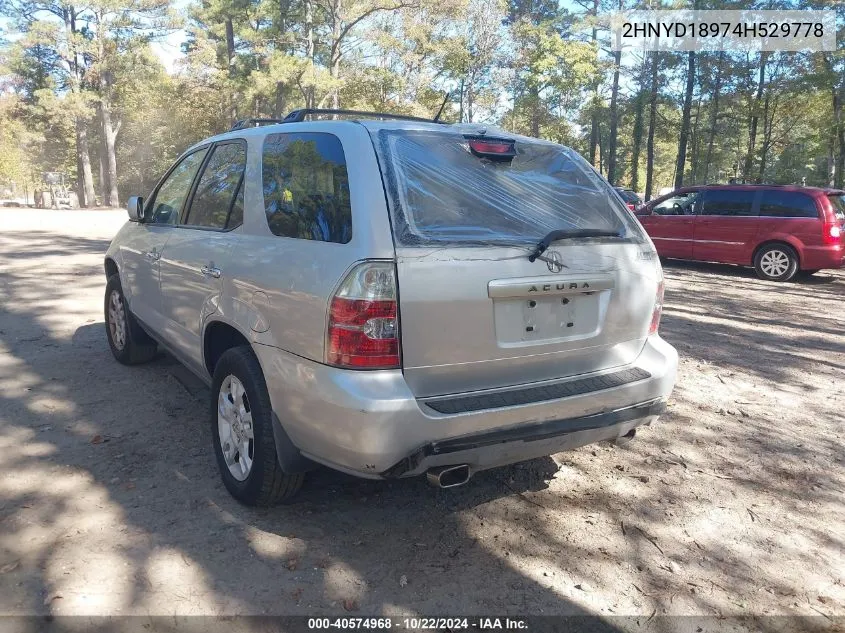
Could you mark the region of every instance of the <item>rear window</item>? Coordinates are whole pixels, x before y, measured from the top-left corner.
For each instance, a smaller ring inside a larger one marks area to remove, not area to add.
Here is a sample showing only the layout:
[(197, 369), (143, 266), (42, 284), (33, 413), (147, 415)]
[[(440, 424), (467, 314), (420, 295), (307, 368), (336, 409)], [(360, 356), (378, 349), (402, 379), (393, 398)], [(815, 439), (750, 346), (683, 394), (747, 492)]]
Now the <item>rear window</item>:
[(834, 213), (839, 220), (845, 221), (845, 195), (830, 195), (829, 198), (833, 207)]
[(762, 194), (759, 216), (768, 217), (779, 217), (818, 218), (818, 213), (814, 199), (805, 193), (796, 192), (766, 190)]
[(445, 243), (535, 243), (554, 229), (596, 229), (616, 231), (627, 240), (641, 241), (643, 237), (631, 215), (608, 183), (577, 153), (563, 146), (490, 131), (485, 138), (515, 138), (515, 155), (510, 161), (485, 158), (473, 154), (464, 135), (457, 131), (439, 132), (424, 130), (379, 130), (375, 142), (388, 191), (394, 230), (398, 241), (406, 246)]

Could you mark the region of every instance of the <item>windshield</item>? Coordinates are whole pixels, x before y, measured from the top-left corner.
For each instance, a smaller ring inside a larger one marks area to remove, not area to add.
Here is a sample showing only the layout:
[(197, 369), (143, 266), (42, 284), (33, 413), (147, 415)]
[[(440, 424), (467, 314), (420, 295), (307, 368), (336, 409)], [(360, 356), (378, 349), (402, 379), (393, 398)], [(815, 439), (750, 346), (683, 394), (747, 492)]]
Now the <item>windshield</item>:
[(467, 139), (459, 130), (439, 131), (396, 129), (383, 129), (374, 133), (374, 140), (384, 175), (396, 237), (400, 243), (407, 245), (454, 243), (480, 244), (535, 243), (554, 230), (594, 229), (612, 232), (631, 242), (644, 240), (637, 224), (608, 183), (577, 152), (563, 146), (489, 130), (485, 138), (514, 140), (514, 158), (486, 157), (472, 153)]

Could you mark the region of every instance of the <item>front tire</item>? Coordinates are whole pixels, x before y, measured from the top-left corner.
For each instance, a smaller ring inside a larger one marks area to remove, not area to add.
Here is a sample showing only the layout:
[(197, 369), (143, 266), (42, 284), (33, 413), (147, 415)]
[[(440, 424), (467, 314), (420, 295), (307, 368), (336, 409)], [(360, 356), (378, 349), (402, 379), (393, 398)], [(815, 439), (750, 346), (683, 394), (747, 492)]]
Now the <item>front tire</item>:
[(230, 494), (241, 503), (252, 506), (269, 506), (288, 500), (298, 492), (304, 480), (303, 473), (288, 474), (283, 471), (278, 461), (273, 432), (272, 408), (261, 368), (252, 350), (247, 345), (226, 350), (215, 366), (211, 392), (210, 421), (214, 451), (223, 482)]
[(122, 289), (119, 274), (114, 274), (108, 278), (105, 294), (104, 312), (108, 342), (113, 355), (118, 362), (127, 365), (139, 364), (151, 360), (157, 354), (157, 345), (142, 328), (128, 309)]
[(754, 267), (757, 274), (761, 279), (784, 282), (793, 279), (798, 271), (799, 264), (797, 255), (791, 247), (784, 244), (772, 244), (762, 247), (755, 256)]

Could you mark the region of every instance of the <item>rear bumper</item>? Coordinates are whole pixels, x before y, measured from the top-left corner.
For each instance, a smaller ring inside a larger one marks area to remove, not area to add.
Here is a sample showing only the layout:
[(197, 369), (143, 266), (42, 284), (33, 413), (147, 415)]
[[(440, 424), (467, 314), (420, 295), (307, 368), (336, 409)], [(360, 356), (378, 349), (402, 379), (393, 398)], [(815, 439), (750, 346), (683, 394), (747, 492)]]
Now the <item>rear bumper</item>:
[[(325, 366), (268, 346), (254, 345), (265, 375), (273, 408), (291, 441), (307, 457), (347, 473), (370, 478), (412, 476), (438, 465), (467, 464), (475, 471), (551, 454), (601, 440), (618, 438), (637, 426), (655, 421), (674, 385), (678, 362), (676, 350), (657, 336), (650, 337), (636, 361), (627, 367), (528, 386), (522, 384), (520, 392), (537, 387), (561, 390), (561, 386), (595, 377), (609, 387), (555, 399), (448, 414), (440, 413), (411, 393), (400, 370), (378, 371), (348, 371)], [(633, 368), (648, 377), (614, 386), (614, 381), (604, 377)], [(479, 397), (505, 396), (514, 389), (503, 389), (471, 394)], [(443, 399), (429, 399), (432, 405)]]
[(823, 246), (804, 246), (801, 256), (801, 268), (806, 270), (827, 269), (837, 269), (845, 266), (845, 248), (841, 245), (827, 245)]

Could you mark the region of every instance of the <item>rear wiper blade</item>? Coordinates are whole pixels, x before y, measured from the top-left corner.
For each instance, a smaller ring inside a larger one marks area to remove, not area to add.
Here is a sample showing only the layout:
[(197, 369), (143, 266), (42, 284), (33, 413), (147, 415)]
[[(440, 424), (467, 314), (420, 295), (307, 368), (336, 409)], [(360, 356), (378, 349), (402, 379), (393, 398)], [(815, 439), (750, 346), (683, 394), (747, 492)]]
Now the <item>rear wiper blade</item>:
[(537, 245), (528, 258), (530, 262), (534, 262), (539, 256), (543, 254), (552, 243), (558, 240), (599, 237), (613, 237), (620, 238), (623, 236), (618, 232), (608, 230), (592, 229), (559, 230), (550, 231)]

